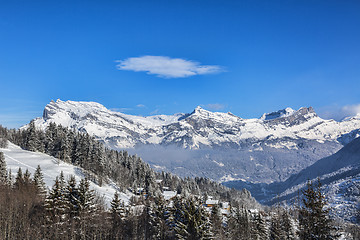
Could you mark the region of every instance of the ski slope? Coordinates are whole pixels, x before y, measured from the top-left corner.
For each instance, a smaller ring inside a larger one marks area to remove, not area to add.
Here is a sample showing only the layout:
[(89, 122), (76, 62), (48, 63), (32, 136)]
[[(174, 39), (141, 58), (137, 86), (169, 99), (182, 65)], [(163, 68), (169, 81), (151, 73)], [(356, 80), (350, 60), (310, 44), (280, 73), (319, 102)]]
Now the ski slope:
[[(8, 170), (12, 169), (11, 170), (13, 178), (15, 178), (19, 167), (23, 168), (22, 169), (23, 173), (28, 169), (32, 177), (38, 165), (40, 165), (42, 172), (44, 176), (44, 181), (48, 189), (51, 189), (54, 183), (55, 178), (60, 175), (61, 171), (63, 171), (66, 180), (69, 179), (70, 175), (74, 175), (77, 182), (79, 183), (82, 178), (84, 178), (84, 171), (82, 168), (69, 164), (50, 156), (43, 153), (27, 151), (22, 149), (18, 146), (14, 144), (9, 142), (8, 147), (6, 148), (0, 148), (0, 151), (4, 153), (7, 166)], [(118, 190), (115, 184), (113, 183), (108, 184), (104, 183), (101, 187), (93, 182), (90, 182), (90, 188), (96, 191), (97, 194), (103, 197), (107, 206), (109, 206), (114, 194)], [(132, 193), (120, 193), (119, 191), (119, 196), (125, 204), (128, 204)]]

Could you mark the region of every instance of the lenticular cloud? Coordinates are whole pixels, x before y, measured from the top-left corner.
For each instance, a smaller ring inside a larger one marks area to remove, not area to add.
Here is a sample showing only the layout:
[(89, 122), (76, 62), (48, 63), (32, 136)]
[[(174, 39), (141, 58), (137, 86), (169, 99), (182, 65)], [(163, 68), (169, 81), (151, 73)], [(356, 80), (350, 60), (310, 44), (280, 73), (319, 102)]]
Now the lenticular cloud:
[(139, 57), (135, 57), (117, 61), (119, 63), (116, 67), (120, 70), (128, 70), (138, 72), (143, 71), (149, 74), (153, 74), (163, 78), (183, 78), (192, 76), (197, 75), (216, 73), (223, 71), (222, 67), (215, 65), (201, 65), (200, 63), (179, 58), (172, 58), (164, 56), (143, 56)]

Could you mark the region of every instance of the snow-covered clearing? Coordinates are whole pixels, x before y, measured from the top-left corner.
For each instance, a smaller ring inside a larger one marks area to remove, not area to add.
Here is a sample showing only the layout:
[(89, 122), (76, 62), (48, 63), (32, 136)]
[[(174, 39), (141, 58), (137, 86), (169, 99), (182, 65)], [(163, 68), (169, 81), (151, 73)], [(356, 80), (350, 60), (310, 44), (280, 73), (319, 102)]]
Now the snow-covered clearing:
[[(78, 183), (84, 176), (84, 170), (81, 168), (61, 161), (55, 158), (50, 156), (43, 153), (26, 151), (22, 149), (18, 146), (9, 142), (8, 148), (0, 148), (0, 151), (4, 153), (7, 166), (8, 170), (12, 169), (11, 170), (14, 179), (20, 166), (22, 169), (23, 173), (28, 169), (32, 176), (33, 175), (38, 165), (40, 165), (44, 176), (44, 180), (47, 187), (49, 189), (53, 186), (55, 178), (60, 175), (61, 171), (64, 173), (65, 179), (68, 179), (70, 175), (74, 175)], [(94, 183), (92, 181), (90, 187), (96, 191), (99, 195), (103, 197), (107, 205), (109, 206), (114, 194), (117, 189), (116, 185), (112, 183), (108, 184), (104, 183), (101, 187)], [(131, 193), (120, 193), (120, 198), (127, 204), (131, 196)]]

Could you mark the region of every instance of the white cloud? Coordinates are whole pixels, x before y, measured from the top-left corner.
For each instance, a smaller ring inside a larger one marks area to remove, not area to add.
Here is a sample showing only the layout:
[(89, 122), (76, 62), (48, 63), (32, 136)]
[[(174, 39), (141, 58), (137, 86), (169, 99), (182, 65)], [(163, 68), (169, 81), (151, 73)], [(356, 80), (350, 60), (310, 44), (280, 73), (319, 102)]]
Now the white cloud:
[(215, 111), (219, 110), (223, 110), (225, 107), (225, 105), (219, 103), (215, 103), (213, 104), (209, 104), (205, 105), (205, 109), (206, 108), (210, 110), (215, 110)]
[(128, 58), (124, 60), (118, 60), (117, 68), (120, 70), (128, 70), (138, 72), (143, 71), (148, 73), (146, 74), (154, 74), (159, 77), (166, 78), (182, 78), (197, 75), (209, 74), (216, 73), (224, 71), (222, 67), (215, 65), (202, 65), (198, 62), (183, 59), (179, 58), (172, 58), (164, 56), (142, 56), (138, 57)]
[(358, 105), (349, 105), (345, 106), (342, 108), (343, 112), (348, 114), (349, 116), (353, 116), (359, 114), (360, 112), (360, 104), (356, 104)]
[(358, 114), (360, 114), (360, 104), (355, 104), (353, 105), (347, 105), (339, 107), (340, 106), (328, 106), (321, 109), (319, 114), (322, 118), (329, 119), (333, 119), (338, 121), (342, 120), (347, 117), (352, 117)]
[(136, 107), (140, 108), (144, 108), (147, 107), (143, 104), (139, 104), (137, 105), (136, 106)]

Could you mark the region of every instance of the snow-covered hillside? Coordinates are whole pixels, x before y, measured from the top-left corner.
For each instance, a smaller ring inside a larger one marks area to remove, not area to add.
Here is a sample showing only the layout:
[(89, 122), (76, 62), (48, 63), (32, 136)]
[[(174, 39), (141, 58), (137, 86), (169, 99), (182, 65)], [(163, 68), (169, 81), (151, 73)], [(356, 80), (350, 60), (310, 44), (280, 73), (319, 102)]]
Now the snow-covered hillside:
[[(55, 178), (60, 175), (61, 171), (63, 171), (66, 180), (70, 175), (74, 175), (77, 182), (84, 178), (84, 171), (83, 169), (67, 163), (65, 163), (55, 158), (42, 153), (26, 151), (15, 145), (10, 142), (7, 148), (0, 148), (0, 151), (4, 153), (5, 158), (8, 170), (12, 169), (11, 170), (14, 179), (20, 166), (23, 172), (27, 169), (33, 175), (38, 165), (40, 165), (44, 176), (44, 180), (46, 185), (49, 189), (53, 186)], [(103, 196), (106, 203), (110, 204), (115, 192), (117, 189), (116, 185), (112, 184), (104, 184), (100, 188), (100, 186), (91, 182), (90, 187), (96, 191), (100, 196)], [(128, 203), (131, 195), (130, 193), (125, 194), (120, 192), (121, 199), (126, 203)]]
[(315, 163), (288, 178), (286, 181), (269, 184), (248, 184), (242, 181), (226, 182), (227, 187), (234, 187), (239, 189), (248, 188), (254, 197), (263, 203), (272, 204), (278, 201), (285, 201), (292, 202), (298, 195), (298, 191), (306, 186), (308, 180), (316, 181), (319, 177), (323, 186), (322, 190), (331, 206), (333, 214), (341, 218), (354, 221), (354, 217), (359, 206), (360, 192), (360, 138), (356, 138), (336, 153), (328, 157), (319, 160)]

